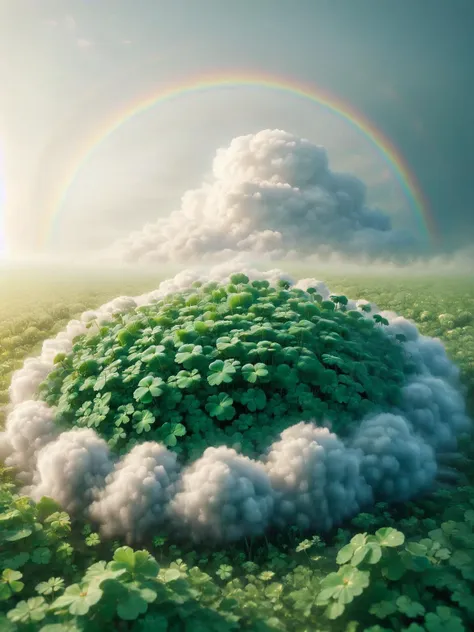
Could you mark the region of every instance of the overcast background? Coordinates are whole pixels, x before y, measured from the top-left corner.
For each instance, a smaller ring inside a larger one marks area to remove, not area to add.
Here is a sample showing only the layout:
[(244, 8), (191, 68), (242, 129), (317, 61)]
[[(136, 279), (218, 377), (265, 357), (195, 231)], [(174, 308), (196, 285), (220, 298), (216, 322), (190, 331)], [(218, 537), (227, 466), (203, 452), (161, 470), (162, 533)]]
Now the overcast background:
[[(98, 136), (106, 121), (142, 96), (158, 91), (159, 86), (211, 73), (269, 74), (329, 90), (373, 122), (400, 149), (426, 194), (441, 238), (438, 249), (447, 252), (470, 245), (474, 237), (473, 177), (474, 159), (474, 73), (474, 1), (465, 0), (167, 0), (0, 0), (0, 184), (4, 234), (10, 254), (31, 254), (40, 250), (58, 196), (86, 138)], [(341, 118), (287, 93), (251, 87), (186, 94), (171, 102), (162, 103), (130, 121), (102, 143), (84, 163), (62, 203), (50, 252), (77, 253), (101, 248), (179, 207), (183, 191), (198, 186), (210, 170), (216, 148), (228, 145), (233, 137), (276, 127), (327, 146), (331, 167), (349, 171), (362, 178), (369, 186), (369, 200), (391, 214), (394, 225), (416, 230), (416, 221), (404, 195), (374, 145)]]

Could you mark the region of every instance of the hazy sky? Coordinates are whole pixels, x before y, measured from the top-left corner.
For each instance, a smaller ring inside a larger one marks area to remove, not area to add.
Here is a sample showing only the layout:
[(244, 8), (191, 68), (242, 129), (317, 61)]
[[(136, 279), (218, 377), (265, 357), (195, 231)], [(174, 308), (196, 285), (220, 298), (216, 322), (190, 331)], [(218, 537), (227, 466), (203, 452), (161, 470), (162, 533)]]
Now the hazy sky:
[(327, 146), (332, 167), (358, 174), (369, 186), (369, 200), (391, 213), (396, 226), (417, 227), (407, 202), (376, 148), (344, 120), (292, 95), (263, 89), (245, 88), (186, 94), (171, 102), (162, 103), (130, 121), (99, 145), (83, 164), (62, 202), (59, 195), (89, 138), (99, 137), (105, 123), (130, 104), (163, 86), (210, 73), (232, 74), (232, 69), (259, 75), (271, 74), (325, 88), (361, 112), (395, 143), (414, 171), (430, 203), (445, 249), (464, 247), (474, 240), (473, 172), (474, 162), (474, 37), (474, 1), (468, 0), (145, 0), (0, 0), (0, 183), (7, 243), (12, 251), (25, 253), (38, 251), (59, 204), (57, 230), (49, 249), (65, 253), (101, 248), (179, 206), (181, 194), (198, 185), (210, 171), (216, 148), (228, 145), (233, 137), (267, 128), (281, 128)]

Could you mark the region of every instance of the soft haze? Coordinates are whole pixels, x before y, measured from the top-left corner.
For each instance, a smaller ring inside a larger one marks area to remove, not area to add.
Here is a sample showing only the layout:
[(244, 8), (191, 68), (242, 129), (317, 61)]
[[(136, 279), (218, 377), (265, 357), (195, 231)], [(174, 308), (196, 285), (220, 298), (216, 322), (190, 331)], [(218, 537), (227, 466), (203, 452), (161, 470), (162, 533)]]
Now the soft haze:
[(172, 101), (161, 103), (124, 124), (85, 159), (62, 200), (61, 195), (88, 138), (99, 138), (109, 118), (163, 86), (214, 73), (274, 75), (326, 89), (366, 117), (394, 142), (415, 174), (429, 202), (440, 237), (439, 253), (467, 248), (474, 239), (474, 210), (472, 204), (473, 100), (474, 78), (469, 68), (473, 52), (474, 5), (469, 1), (423, 1), (335, 0), (234, 2), (211, 0), (173, 2), (110, 0), (0, 0), (0, 165), (0, 201), (4, 243), (12, 256), (30, 256), (42, 250), (56, 212), (55, 232), (45, 252), (83, 258), (85, 252), (101, 250), (180, 208), (183, 192), (198, 187), (210, 174), (216, 149), (229, 146), (233, 138), (278, 128), (327, 148), (332, 169), (357, 175), (367, 186), (367, 202), (389, 214), (394, 230), (417, 232), (417, 221), (399, 185), (374, 145), (341, 118), (291, 94), (256, 88), (223, 89), (186, 94)]

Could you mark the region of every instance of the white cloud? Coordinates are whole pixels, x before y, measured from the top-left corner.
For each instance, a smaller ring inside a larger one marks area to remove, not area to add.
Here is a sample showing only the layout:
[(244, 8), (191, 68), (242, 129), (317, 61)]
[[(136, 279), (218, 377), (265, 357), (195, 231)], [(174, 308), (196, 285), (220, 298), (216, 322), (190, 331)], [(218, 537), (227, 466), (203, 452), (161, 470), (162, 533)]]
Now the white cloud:
[(365, 204), (366, 186), (357, 177), (330, 171), (326, 149), (280, 130), (265, 130), (255, 134), (234, 138), (229, 147), (218, 150), (213, 162), (212, 176), (197, 189), (186, 192), (182, 197), (181, 208), (168, 217), (147, 225), (106, 250), (106, 258), (134, 263), (193, 262), (206, 257), (206, 261), (220, 261), (239, 254), (275, 259), (296, 258), (319, 255), (325, 257), (333, 253), (351, 257), (360, 256), (391, 258), (408, 251), (415, 241), (413, 237), (402, 231), (393, 229), (389, 215)]

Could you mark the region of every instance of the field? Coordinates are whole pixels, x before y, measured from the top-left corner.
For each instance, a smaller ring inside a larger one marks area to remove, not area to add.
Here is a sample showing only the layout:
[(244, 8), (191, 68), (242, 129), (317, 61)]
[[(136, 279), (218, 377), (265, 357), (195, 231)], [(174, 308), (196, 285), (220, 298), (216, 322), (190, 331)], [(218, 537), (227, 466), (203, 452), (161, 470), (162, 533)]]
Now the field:
[[(387, 630), (415, 632), (460, 632), (474, 628), (474, 451), (467, 440), (443, 483), (432, 493), (399, 505), (377, 504), (373, 513), (363, 513), (322, 537), (292, 529), (284, 534), (252, 538), (219, 549), (177, 544), (157, 534), (146, 546), (147, 553), (134, 550), (119, 541), (102, 541), (91, 525), (75, 523), (51, 501), (43, 500), (36, 506), (15, 493), (10, 470), (2, 471), (0, 554), (0, 630), (42, 630), (46, 632), (117, 629), (150, 632), (250, 630), (380, 632)], [(4, 424), (11, 376), (27, 356), (38, 354), (42, 341), (60, 331), (70, 319), (119, 295), (136, 295), (157, 287), (163, 275), (141, 277), (47, 276), (16, 271), (0, 278), (0, 401), (2, 408), (0, 427)], [(474, 279), (448, 277), (337, 277), (333, 275), (322, 278), (333, 291), (351, 298), (364, 298), (415, 321), (422, 334), (442, 339), (451, 359), (460, 367), (470, 416), (474, 417)]]

